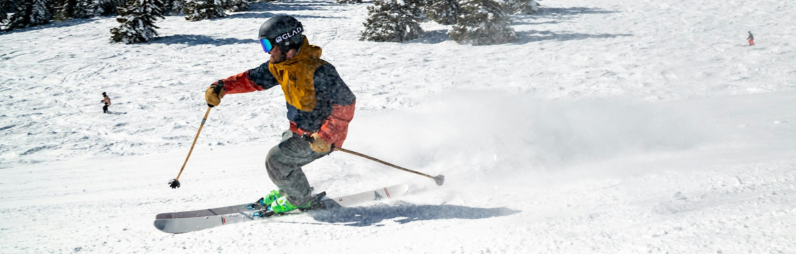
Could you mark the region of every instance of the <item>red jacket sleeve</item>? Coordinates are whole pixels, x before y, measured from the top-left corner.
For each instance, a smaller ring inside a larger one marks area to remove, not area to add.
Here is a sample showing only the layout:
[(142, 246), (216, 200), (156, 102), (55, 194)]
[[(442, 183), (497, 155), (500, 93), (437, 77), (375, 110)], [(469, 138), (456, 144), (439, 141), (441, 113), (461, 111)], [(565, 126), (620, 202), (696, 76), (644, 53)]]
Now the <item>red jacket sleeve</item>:
[(355, 107), (355, 102), (348, 105), (333, 105), (332, 113), (325, 119), (321, 127), (317, 133), (325, 140), (336, 147), (342, 147), (344, 140), (346, 139), (348, 126), (354, 115)]
[(249, 77), (249, 70), (241, 73), (227, 78), (222, 80), (224, 83), (224, 89), (226, 90), (226, 94), (245, 93), (264, 90), (264, 88), (255, 84)]

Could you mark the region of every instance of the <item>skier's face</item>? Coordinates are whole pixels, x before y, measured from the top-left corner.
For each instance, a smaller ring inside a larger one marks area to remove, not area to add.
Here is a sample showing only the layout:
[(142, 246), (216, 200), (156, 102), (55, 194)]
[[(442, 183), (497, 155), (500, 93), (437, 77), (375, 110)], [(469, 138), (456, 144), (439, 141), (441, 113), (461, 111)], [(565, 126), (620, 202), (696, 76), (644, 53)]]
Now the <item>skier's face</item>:
[(295, 49), (291, 49), (286, 55), (286, 59), (283, 59), (281, 51), (279, 47), (274, 47), (269, 54), (270, 54), (270, 62), (273, 63), (278, 63), (291, 59), (295, 56), (297, 52)]
[(281, 51), (279, 48), (280, 47), (275, 47), (269, 52), (270, 56), (270, 62), (273, 63), (279, 63), (283, 61), (284, 61), (281, 56), (282, 56)]

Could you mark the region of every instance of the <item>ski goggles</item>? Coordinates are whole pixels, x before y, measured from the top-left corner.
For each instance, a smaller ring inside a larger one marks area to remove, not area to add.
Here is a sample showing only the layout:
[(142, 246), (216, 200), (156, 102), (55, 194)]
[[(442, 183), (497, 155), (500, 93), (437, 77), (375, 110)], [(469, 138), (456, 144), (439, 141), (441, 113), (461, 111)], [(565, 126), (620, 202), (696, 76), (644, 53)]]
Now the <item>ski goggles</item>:
[(271, 40), (265, 39), (260, 39), (261, 44), (265, 52), (270, 54), (270, 52), (273, 48), (273, 46), (270, 41)]

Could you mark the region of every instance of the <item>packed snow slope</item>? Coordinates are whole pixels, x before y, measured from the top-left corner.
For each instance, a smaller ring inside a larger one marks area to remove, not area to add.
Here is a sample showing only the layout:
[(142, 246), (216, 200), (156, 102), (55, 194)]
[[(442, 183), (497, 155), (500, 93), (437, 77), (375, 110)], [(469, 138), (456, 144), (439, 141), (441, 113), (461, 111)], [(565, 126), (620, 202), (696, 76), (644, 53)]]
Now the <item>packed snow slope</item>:
[[(168, 17), (159, 24), (160, 39), (140, 45), (109, 44), (109, 29), (118, 25), (113, 17), (70, 21), (0, 34), (0, 253), (645, 253), (796, 253), (796, 33), (796, 4), (792, 1), (546, 0), (540, 14), (513, 16), (519, 42), (492, 46), (458, 45), (446, 36), (447, 27), (426, 22), (424, 38), (402, 43), (359, 42), (368, 4), (338, 5), (330, 1), (299, 1), (252, 4), (252, 10), (209, 21), (187, 22), (181, 17)], [(210, 83), (259, 65), (268, 58), (254, 38), (260, 23), (277, 14), (292, 14), (304, 24), (310, 42), (319, 46), (357, 96), (357, 111), (345, 147), (432, 175), (445, 174), (447, 182), (439, 188), (431, 180), (343, 153), (334, 153), (304, 168), (313, 186), (334, 196), (405, 182), (412, 188), (403, 198), (355, 208), (293, 216), (178, 235), (162, 234), (151, 225), (157, 213), (222, 206), (253, 201), (274, 187), (264, 169), (265, 154), (287, 127), (283, 95), (279, 89), (227, 96), (210, 113), (176, 191), (167, 187), (168, 180), (177, 176), (205, 111), (204, 91)], [(111, 114), (102, 114), (101, 93), (106, 91), (112, 99)], [(757, 46), (746, 46), (747, 31), (755, 34)]]

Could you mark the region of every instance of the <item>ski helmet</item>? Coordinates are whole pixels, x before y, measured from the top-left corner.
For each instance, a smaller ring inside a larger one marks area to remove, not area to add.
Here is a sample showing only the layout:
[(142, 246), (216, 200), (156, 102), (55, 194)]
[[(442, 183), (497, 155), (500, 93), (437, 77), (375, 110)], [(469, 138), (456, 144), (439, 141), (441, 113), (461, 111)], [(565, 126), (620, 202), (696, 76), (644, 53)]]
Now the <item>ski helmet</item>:
[(292, 49), (298, 49), (302, 45), (304, 38), (303, 31), (303, 27), (301, 23), (293, 17), (285, 15), (277, 15), (264, 22), (259, 29), (258, 38), (267, 54), (273, 49), (273, 47), (278, 46), (284, 58), (287, 52)]

